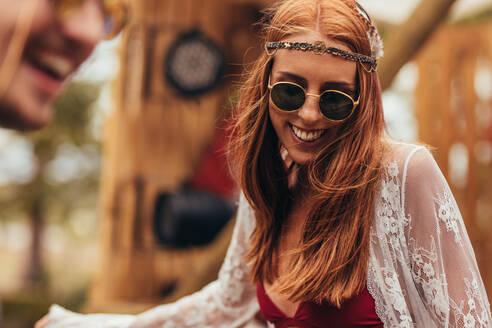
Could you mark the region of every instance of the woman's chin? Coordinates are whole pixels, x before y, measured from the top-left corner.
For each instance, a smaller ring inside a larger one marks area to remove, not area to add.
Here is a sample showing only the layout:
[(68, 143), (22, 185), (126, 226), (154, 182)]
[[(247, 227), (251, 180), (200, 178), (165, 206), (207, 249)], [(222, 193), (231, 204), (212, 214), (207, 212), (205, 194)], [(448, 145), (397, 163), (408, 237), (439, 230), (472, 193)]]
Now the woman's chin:
[(299, 165), (303, 165), (307, 164), (315, 158), (315, 156), (313, 153), (299, 152), (301, 151), (292, 150), (289, 154), (290, 158), (294, 161), (293, 162)]

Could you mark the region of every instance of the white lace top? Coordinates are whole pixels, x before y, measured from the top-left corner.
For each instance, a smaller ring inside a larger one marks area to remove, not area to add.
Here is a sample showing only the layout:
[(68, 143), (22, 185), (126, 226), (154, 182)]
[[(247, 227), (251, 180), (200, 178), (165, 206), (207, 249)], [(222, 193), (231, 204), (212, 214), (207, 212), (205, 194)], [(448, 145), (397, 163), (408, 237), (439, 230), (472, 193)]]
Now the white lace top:
[[(424, 147), (395, 143), (382, 180), (375, 205), (375, 217), (371, 229), (370, 257), (368, 268), (367, 286), (376, 303), (376, 311), (386, 327), (492, 327), (490, 306), (470, 242), (457, 205), (444, 178), (432, 156)], [(102, 314), (82, 315), (67, 311), (56, 305), (50, 309), (48, 328), (72, 328), (81, 327), (104, 328), (174, 328), (203, 327), (226, 328), (241, 327), (253, 319), (259, 308), (254, 287), (249, 281), (249, 270), (242, 258), (249, 246), (249, 237), (255, 224), (253, 213), (245, 198), (241, 196), (233, 237), (218, 279), (199, 291), (172, 304), (162, 305), (138, 315), (106, 315)]]

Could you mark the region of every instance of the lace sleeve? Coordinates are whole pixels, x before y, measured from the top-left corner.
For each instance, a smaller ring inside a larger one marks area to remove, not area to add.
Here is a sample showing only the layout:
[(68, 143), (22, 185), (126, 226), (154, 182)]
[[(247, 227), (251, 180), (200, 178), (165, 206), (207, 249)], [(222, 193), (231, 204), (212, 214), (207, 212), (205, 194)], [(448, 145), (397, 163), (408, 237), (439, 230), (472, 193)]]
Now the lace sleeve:
[(408, 248), (404, 258), (408, 259), (410, 271), (418, 295), (409, 295), (411, 311), (414, 318), (431, 317), (437, 327), (490, 327), (492, 323), (490, 308), (485, 289), (479, 272), (474, 253), (459, 210), (448, 185), (432, 156), (427, 150), (422, 148), (410, 158), (403, 176), (402, 187), (402, 202), (408, 224), (405, 235)]
[(219, 273), (219, 278), (205, 287), (201, 290), (174, 303), (159, 306), (136, 316), (108, 315), (99, 314), (83, 315), (72, 313), (55, 306), (50, 311), (48, 328), (69, 328), (86, 327), (109, 328), (179, 328), (197, 327), (204, 328), (227, 328), (240, 327), (252, 319), (259, 309), (254, 286), (249, 281), (249, 270), (243, 258), (248, 246), (248, 239), (253, 227), (253, 214), (245, 198), (241, 195), (237, 215), (237, 220), (232, 239), (226, 257)]

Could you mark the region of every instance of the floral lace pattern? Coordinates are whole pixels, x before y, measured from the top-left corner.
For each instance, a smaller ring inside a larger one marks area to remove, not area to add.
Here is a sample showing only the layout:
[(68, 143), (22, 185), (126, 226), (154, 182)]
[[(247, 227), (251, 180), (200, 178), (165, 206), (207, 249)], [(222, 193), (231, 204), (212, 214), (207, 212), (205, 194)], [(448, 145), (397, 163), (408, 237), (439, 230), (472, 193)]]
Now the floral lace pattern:
[(371, 260), (369, 264), (368, 281), (369, 290), (375, 299), (377, 312), (386, 327), (490, 327), (491, 321), (490, 306), (478, 270), (472, 249), (469, 243), (459, 210), (447, 185), (432, 157), (423, 147), (405, 146), (409, 148), (400, 159), (396, 159), (388, 164), (380, 186), (381, 194), (375, 205), (375, 220), (371, 230)]
[[(398, 166), (396, 162), (390, 162), (387, 167), (386, 171), (381, 182), (380, 191), (381, 196), (376, 200), (375, 209), (375, 221), (371, 233), (371, 258), (375, 257), (373, 245), (385, 245), (388, 256), (380, 264), (376, 259), (371, 259), (369, 266), (368, 285), (375, 286), (369, 290), (376, 301), (376, 312), (386, 326), (391, 327), (399, 327), (403, 328), (412, 327), (412, 323), (411, 316), (406, 305), (404, 293), (399, 282), (398, 275), (394, 268), (398, 261), (403, 259), (403, 249), (400, 242), (404, 235), (404, 228), (408, 225), (408, 220), (402, 215), (400, 198), (398, 197), (401, 186), (398, 176), (399, 172)], [(381, 272), (380, 276), (375, 275), (374, 272)], [(387, 307), (391, 304), (391, 308)]]
[[(462, 300), (459, 305), (453, 304), (453, 310), (460, 314), (457, 317), (456, 324), (460, 321), (464, 322), (463, 326), (467, 328), (478, 327), (490, 327), (490, 313), (488, 314), (486, 310), (486, 304), (484, 304), (480, 294), (479, 284), (475, 275), (473, 271), (472, 273), (471, 271), (472, 281), (466, 278), (464, 280), (466, 288), (466, 294), (468, 298), (467, 304)], [(477, 304), (477, 300), (478, 302), (478, 307)]]
[[(370, 252), (368, 267), (367, 288), (375, 300), (376, 312), (386, 327), (414, 328), (443, 327), (492, 327), (490, 307), (469, 240), (459, 211), (447, 184), (432, 157), (425, 148), (413, 145), (394, 143), (393, 158), (389, 159), (374, 206), (375, 217), (371, 227)], [(169, 305), (163, 305), (136, 316), (88, 315), (73, 314), (55, 306), (50, 312), (50, 328), (64, 327), (68, 328), (87, 327), (110, 328), (116, 327), (163, 328), (213, 327), (226, 328), (244, 327), (259, 310), (254, 287), (249, 283), (249, 270), (242, 258), (249, 246), (249, 237), (254, 227), (254, 214), (245, 198), (241, 197), (234, 234), (225, 260), (219, 274), (219, 279), (198, 292)]]
[(419, 293), (420, 291), (421, 296), (428, 304), (429, 308), (435, 316), (439, 322), (444, 323), (449, 315), (449, 307), (448, 296), (443, 293), (446, 288), (446, 278), (444, 274), (437, 278), (434, 268), (437, 264), (438, 258), (434, 239), (431, 236), (431, 249), (427, 250), (421, 247), (416, 247), (416, 242), (413, 238), (411, 241), (411, 245), (413, 245), (411, 254), (412, 274), (415, 283), (420, 286)]
[(460, 217), (459, 211), (457, 207), (454, 202), (453, 198), (450, 191), (446, 189), (437, 199), (438, 207), (438, 216), (441, 221), (445, 224), (446, 231), (454, 233), (456, 242), (461, 244), (461, 237), (459, 233), (459, 229), (458, 224)]

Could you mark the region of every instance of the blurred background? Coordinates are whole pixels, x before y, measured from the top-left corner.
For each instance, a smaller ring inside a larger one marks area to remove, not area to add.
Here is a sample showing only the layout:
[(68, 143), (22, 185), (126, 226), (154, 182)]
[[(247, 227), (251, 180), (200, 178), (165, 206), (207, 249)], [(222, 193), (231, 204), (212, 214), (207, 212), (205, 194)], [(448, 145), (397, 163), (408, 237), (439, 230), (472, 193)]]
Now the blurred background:
[[(41, 131), (29, 134), (0, 129), (0, 327), (29, 327), (47, 311), (50, 304), (57, 303), (76, 311), (135, 313), (193, 292), (215, 278), (230, 240), (236, 192), (228, 175), (223, 152), (225, 123), (236, 98), (239, 76), (245, 64), (252, 62), (263, 49), (257, 37), (262, 10), (272, 2), (265, 0), (128, 0), (132, 13), (127, 29), (114, 40), (103, 42), (75, 76), (57, 101), (55, 122)], [(379, 67), (388, 134), (398, 140), (425, 143), (433, 147), (436, 159), (452, 188), (461, 210), (489, 296), (492, 292), (492, 140), (492, 5), (489, 0), (409, 0), (394, 2), (379, 0), (359, 0), (376, 20), (385, 41), (385, 56)]]

